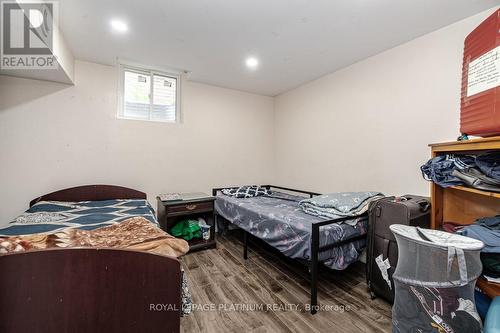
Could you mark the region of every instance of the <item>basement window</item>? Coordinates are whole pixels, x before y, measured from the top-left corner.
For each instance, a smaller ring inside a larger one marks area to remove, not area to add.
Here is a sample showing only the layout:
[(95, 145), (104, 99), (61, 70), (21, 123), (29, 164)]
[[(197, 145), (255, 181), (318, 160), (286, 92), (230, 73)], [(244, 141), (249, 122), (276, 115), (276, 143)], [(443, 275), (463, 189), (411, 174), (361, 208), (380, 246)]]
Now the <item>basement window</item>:
[(168, 122), (174, 123), (179, 122), (180, 114), (180, 75), (152, 70), (121, 65), (119, 73), (120, 77), (118, 118), (137, 120)]

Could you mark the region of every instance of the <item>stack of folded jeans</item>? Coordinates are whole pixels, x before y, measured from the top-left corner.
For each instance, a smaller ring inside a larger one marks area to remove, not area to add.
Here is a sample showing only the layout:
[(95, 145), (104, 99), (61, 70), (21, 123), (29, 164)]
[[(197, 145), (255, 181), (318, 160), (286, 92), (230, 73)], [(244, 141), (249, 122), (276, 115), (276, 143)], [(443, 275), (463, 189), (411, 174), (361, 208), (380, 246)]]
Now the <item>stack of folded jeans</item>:
[(477, 156), (471, 155), (442, 155), (432, 158), (425, 164), (421, 168), (424, 179), (431, 181), (444, 188), (459, 185), (467, 186), (487, 191), (500, 192), (500, 152), (488, 152)]
[(489, 177), (496, 179), (500, 179), (500, 152), (489, 152), (476, 157), (476, 164), (483, 173)]

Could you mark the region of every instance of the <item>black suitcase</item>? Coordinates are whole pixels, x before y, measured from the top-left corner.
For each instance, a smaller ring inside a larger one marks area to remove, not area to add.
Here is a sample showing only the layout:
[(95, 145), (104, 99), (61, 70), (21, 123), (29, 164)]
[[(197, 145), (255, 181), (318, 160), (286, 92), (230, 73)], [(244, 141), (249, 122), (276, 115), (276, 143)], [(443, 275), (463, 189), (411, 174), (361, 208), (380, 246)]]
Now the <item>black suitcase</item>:
[(430, 224), (430, 203), (428, 198), (414, 195), (406, 195), (402, 197), (388, 197), (372, 202), (369, 208), (369, 227), (367, 244), (366, 276), (368, 289), (373, 300), (377, 295), (386, 300), (392, 304), (394, 301), (394, 287), (392, 276), (395, 270), (398, 258), (398, 250), (396, 241), (392, 233), (388, 227), (393, 224), (401, 224), (428, 228)]

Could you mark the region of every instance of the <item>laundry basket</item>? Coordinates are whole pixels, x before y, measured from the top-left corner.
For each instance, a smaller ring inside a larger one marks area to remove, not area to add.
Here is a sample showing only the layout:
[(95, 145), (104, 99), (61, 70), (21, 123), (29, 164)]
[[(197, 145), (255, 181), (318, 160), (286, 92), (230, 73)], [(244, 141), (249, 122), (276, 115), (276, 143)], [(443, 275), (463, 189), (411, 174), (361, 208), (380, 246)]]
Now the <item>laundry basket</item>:
[(411, 332), (468, 333), (481, 332), (482, 324), (474, 303), (474, 285), (482, 270), (482, 265), (480, 259), (480, 251), (485, 245), (480, 241), (467, 237), (440, 231), (396, 224), (389, 226), (397, 241), (399, 254), (397, 266), (393, 276), (395, 292), (395, 301), (393, 307), (393, 333), (404, 333)]

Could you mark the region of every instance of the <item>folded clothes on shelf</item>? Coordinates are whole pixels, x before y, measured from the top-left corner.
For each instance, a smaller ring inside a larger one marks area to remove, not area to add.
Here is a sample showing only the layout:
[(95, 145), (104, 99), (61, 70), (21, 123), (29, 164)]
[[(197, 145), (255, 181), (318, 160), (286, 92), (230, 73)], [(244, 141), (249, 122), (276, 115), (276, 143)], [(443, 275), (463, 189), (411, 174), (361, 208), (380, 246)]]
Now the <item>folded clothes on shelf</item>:
[(426, 180), (431, 181), (444, 188), (460, 185), (466, 186), (488, 191), (500, 192), (500, 153), (496, 152), (488, 152), (477, 156), (473, 155), (456, 155), (450, 154), (437, 156), (431, 159), (425, 164), (421, 166), (422, 175)]
[(500, 230), (500, 215), (495, 215), (497, 216), (490, 217), (486, 217), (480, 218), (476, 220), (475, 224), (482, 226), (489, 229), (496, 230)]
[(485, 244), (480, 256), (483, 267), (483, 274), (487, 280), (497, 282), (500, 277), (500, 215), (490, 217), (485, 217), (477, 219), (474, 224), (466, 226), (462, 229), (457, 231), (459, 234), (480, 240)]
[(480, 155), (476, 157), (476, 164), (481, 171), (487, 176), (495, 179), (500, 180), (500, 152), (496, 151), (488, 152)]
[(493, 278), (500, 278), (500, 253), (483, 253), (485, 252), (481, 253), (481, 260), (483, 267), (483, 274)]
[(478, 224), (474, 224), (464, 227), (460, 232), (460, 234), (469, 237), (482, 241), (485, 245), (482, 252), (489, 253), (500, 253), (500, 230), (490, 229)]

